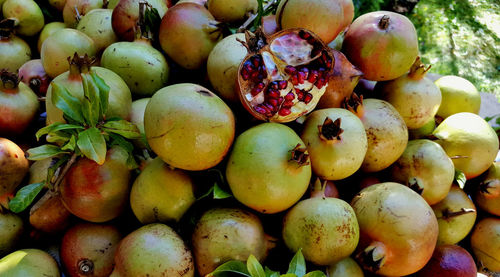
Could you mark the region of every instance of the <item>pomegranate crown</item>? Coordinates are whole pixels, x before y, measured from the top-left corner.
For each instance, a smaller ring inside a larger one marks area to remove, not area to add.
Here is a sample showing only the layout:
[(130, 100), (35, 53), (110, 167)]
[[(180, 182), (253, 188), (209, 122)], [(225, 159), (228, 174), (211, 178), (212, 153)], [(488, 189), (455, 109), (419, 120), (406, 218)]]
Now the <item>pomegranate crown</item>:
[(88, 73), (90, 69), (90, 67), (94, 64), (96, 60), (95, 57), (90, 57), (86, 54), (82, 55), (84, 56), (79, 56), (77, 52), (75, 52), (72, 58), (70, 55), (67, 59), (70, 66), (70, 74), (75, 74)]
[(8, 39), (13, 33), (16, 21), (12, 19), (2, 19), (4, 20), (0, 20), (0, 40), (3, 39)]
[(20, 78), (19, 78), (17, 73), (14, 73), (10, 72), (6, 69), (1, 69), (0, 72), (0, 77), (1, 85), (5, 88), (9, 89), (13, 89), (17, 87), (20, 81)]

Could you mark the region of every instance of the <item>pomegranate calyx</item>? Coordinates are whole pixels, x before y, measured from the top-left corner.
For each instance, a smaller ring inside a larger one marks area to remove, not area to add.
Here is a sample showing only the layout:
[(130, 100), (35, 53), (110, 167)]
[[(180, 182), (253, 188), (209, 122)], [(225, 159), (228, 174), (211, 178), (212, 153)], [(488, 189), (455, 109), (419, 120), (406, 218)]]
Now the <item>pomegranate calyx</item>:
[(243, 41), (238, 38), (235, 39), (240, 42), (245, 48), (247, 48), (248, 53), (256, 53), (261, 49), (267, 44), (267, 38), (261, 28), (258, 28), (255, 33), (253, 33), (247, 30), (245, 32), (245, 41)]
[(446, 209), (442, 211), (442, 216), (437, 218), (440, 219), (449, 220), (453, 218), (454, 217), (459, 216), (470, 213), (475, 213), (476, 211), (475, 209), (467, 208), (462, 208), (458, 211), (456, 211), (454, 212), (447, 208)]
[(374, 272), (377, 272), (385, 263), (385, 252), (383, 248), (375, 245), (370, 245), (362, 251), (356, 255), (356, 259), (357, 259), (364, 269)]
[(422, 63), (420, 58), (418, 55), (417, 57), (413, 65), (412, 65), (408, 74), (408, 77), (415, 80), (419, 80), (425, 77), (426, 73), (430, 70), (431, 66), (430, 64), (427, 68), (426, 68), (425, 64)]
[(322, 140), (329, 141), (336, 141), (341, 140), (341, 136), (340, 136), (343, 132), (344, 131), (341, 127), (341, 118), (338, 118), (334, 121), (328, 117), (326, 117), (323, 123), (323, 125), (318, 125), (319, 135)]
[(0, 77), (1, 85), (0, 87), (2, 87), (8, 90), (16, 89), (17, 88), (20, 81), (20, 80), (17, 74), (15, 73), (10, 72), (5, 69), (1, 69), (0, 72)]
[(417, 178), (413, 177), (409, 179), (407, 184), (410, 189), (411, 189), (420, 195), (422, 195), (424, 188), (420, 181)]
[(80, 74), (89, 72), (90, 68), (95, 62), (96, 61), (95, 57), (90, 57), (86, 54), (83, 56), (79, 56), (76, 51), (73, 56), (74, 57), (68, 57), (67, 59), (70, 66), (69, 73), (70, 76), (76, 76), (76, 75), (80, 76)]
[(326, 198), (325, 194), (326, 182), (327, 182), (326, 180), (322, 180), (318, 177), (317, 177), (311, 189), (311, 193), (310, 197), (313, 198)]
[(304, 166), (309, 164), (309, 155), (306, 147), (301, 147), (301, 144), (299, 143), (289, 152), (291, 152), (291, 156), (290, 161), (292, 161), (296, 162), (300, 166)]
[(389, 27), (390, 21), (390, 17), (387, 15), (383, 15), (381, 19), (380, 20), (378, 25), (380, 29), (385, 30)]
[(78, 269), (80, 274), (85, 275), (90, 275), (92, 274), (94, 269), (94, 265), (92, 261), (88, 259), (83, 259), (78, 262)]
[(363, 117), (364, 113), (364, 109), (362, 104), (363, 102), (363, 95), (359, 96), (354, 92), (350, 95), (350, 97), (345, 98), (342, 104), (342, 108), (349, 110), (360, 118)]
[(479, 184), (479, 191), (486, 197), (498, 197), (500, 194), (500, 182), (499, 182), (496, 180), (486, 180), (488, 181), (484, 181)]
[(0, 40), (6, 40), (10, 38), (14, 31), (14, 29), (16, 25), (16, 20), (8, 18), (6, 19), (0, 20)]

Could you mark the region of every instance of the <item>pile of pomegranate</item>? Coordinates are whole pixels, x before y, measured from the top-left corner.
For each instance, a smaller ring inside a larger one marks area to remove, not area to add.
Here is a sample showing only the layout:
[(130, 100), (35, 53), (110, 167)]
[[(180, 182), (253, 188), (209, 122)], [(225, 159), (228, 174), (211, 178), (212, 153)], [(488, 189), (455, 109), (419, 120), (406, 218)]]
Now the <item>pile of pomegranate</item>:
[(127, 277), (150, 276), (186, 277), (195, 276), (299, 277), (422, 276), (461, 277), (500, 276), (500, 172), (499, 133), (479, 113), (481, 97), (473, 84), (458, 76), (426, 75), (431, 68), (419, 58), (417, 30), (406, 16), (388, 11), (377, 11), (354, 17), (353, 0), (43, 0), (0, 0), (0, 276), (12, 277), (101, 276)]

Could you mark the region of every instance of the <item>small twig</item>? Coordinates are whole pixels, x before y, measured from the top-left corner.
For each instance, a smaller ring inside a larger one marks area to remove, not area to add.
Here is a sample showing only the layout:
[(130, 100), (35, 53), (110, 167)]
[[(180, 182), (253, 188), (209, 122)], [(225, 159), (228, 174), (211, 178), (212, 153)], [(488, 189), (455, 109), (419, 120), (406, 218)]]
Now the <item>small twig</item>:
[[(251, 15), (238, 29), (239, 34), (240, 33), (245, 32), (245, 31), (252, 22), (259, 16), (259, 12), (255, 12), (257, 13)], [(276, 1), (277, 0), (272, 0), (263, 8), (264, 12), (266, 10), (273, 5)]]
[(74, 163), (75, 163), (78, 156), (77, 154), (73, 153), (71, 157), (67, 163), (65, 165), (61, 172), (57, 177), (53, 185), (51, 190), (57, 192), (59, 192), (59, 188), (60, 184), (67, 173)]
[(446, 220), (450, 218), (466, 214), (471, 213), (475, 213), (476, 211), (475, 209), (465, 208), (461, 208), (459, 211), (455, 212), (453, 212), (448, 209), (444, 210), (442, 213), (442, 217), (439, 217)]

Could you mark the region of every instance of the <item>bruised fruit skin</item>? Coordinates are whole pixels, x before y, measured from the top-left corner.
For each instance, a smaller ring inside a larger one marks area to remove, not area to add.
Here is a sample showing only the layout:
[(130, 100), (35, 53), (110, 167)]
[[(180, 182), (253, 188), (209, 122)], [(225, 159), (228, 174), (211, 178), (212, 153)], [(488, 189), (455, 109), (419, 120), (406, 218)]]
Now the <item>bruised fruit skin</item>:
[(269, 240), (272, 239), (265, 234), (261, 221), (257, 216), (245, 210), (234, 208), (214, 208), (204, 213), (197, 223), (192, 236), (193, 251), (197, 267), (198, 272), (202, 277), (214, 271), (220, 265), (228, 261), (233, 260), (246, 261), (250, 255), (254, 255), (260, 262), (264, 261), (267, 256), (269, 248), (273, 247), (274, 243)]
[(298, 201), (307, 190), (311, 176), (311, 167), (307, 151), (304, 143), (296, 133), (289, 127), (276, 123), (264, 123), (244, 131), (235, 141), (226, 169), (226, 177), (231, 190), (236, 199), (245, 205), (259, 212), (271, 214), (286, 210)]
[(32, 0), (6, 0), (1, 7), (3, 12), (3, 18), (16, 20), (16, 33), (25, 36), (32, 36), (38, 33), (43, 27), (45, 23), (44, 18), (42, 11), (36, 2)]
[(162, 224), (149, 224), (138, 229), (129, 234), (120, 242), (114, 258), (115, 263), (115, 267), (110, 277), (128, 277), (143, 276), (158, 277), (162, 276), (177, 277), (193, 277), (195, 273), (192, 254), (179, 235), (166, 225)]
[(500, 272), (500, 219), (491, 217), (492, 218), (485, 218), (476, 224), (475, 228), (471, 236), (471, 247), (477, 261), (478, 266), (481, 268), (485, 268), (489, 271), (496, 272)]
[(478, 176), (487, 170), (495, 160), (499, 147), (499, 140), (497, 135), (490, 125), (481, 117), (472, 113), (464, 112), (451, 115), (438, 125), (432, 134), (437, 138), (436, 142), (440, 144), (448, 155), (452, 160), (456, 168), (463, 172), (468, 179)]
[(16, 72), (20, 67), (31, 59), (31, 50), (28, 44), (22, 39), (12, 34), (6, 35), (0, 33), (0, 69), (5, 69), (10, 72)]
[(80, 18), (84, 16), (92, 10), (97, 9), (101, 9), (104, 1), (98, 0), (66, 0), (66, 2), (62, 12), (64, 22), (68, 28), (76, 28), (79, 22)]
[(60, 232), (64, 230), (68, 227), (71, 214), (68, 210), (64, 205), (61, 198), (60, 194), (52, 194), (48, 193), (44, 196), (32, 207), (30, 211), (29, 222), (34, 228), (43, 232), (51, 234)]
[(168, 86), (155, 93), (146, 107), (144, 118), (145, 133), (149, 144), (154, 152), (165, 162), (173, 167), (188, 170), (205, 170), (218, 164), (227, 153), (234, 139), (235, 127), (235, 120), (231, 109), (217, 96), (204, 87), (194, 84), (185, 83)]
[(65, 23), (61, 22), (50, 22), (45, 25), (40, 33), (38, 41), (37, 46), (38, 51), (41, 52), (41, 48), (43, 43), (50, 35), (59, 30), (62, 29), (66, 28), (66, 27)]
[(18, 215), (5, 211), (0, 211), (0, 256), (3, 256), (11, 252), (16, 246), (24, 230), (23, 223), (22, 219)]
[(69, 276), (82, 276), (105, 277), (109, 276), (113, 269), (114, 265), (114, 255), (122, 236), (116, 227), (112, 225), (101, 225), (86, 223), (81, 223), (74, 226), (65, 233), (62, 239), (60, 253), (62, 262)]
[(444, 119), (453, 114), (463, 112), (468, 112), (478, 114), (481, 106), (481, 98), (479, 93), (475, 86), (469, 81), (458, 76), (448, 75), (449, 76), (444, 76), (435, 81), (435, 85), (439, 88), (442, 95), (442, 102), (436, 114)]
[(118, 38), (114, 32), (111, 25), (111, 20), (112, 10), (108, 9), (94, 9), (89, 12), (81, 18), (76, 27), (76, 29), (84, 33), (94, 40), (95, 45), (98, 53), (100, 52), (113, 43), (117, 42)]
[(419, 271), (416, 275), (418, 277), (477, 277), (477, 271), (475, 262), (471, 255), (462, 247), (455, 245), (440, 245), (435, 249), (431, 259), (424, 268)]
[(494, 162), (490, 167), (476, 190), (475, 199), (475, 203), (482, 209), (493, 215), (500, 216), (500, 162)]
[(378, 81), (392, 80), (401, 76), (408, 71), (418, 55), (418, 42), (416, 30), (411, 21), (403, 15), (387, 11), (377, 11), (364, 14), (358, 17), (351, 25), (345, 35), (342, 47), (342, 51), (350, 61), (364, 73), (364, 78), (369, 80)]
[(356, 263), (356, 261), (349, 257), (347, 257), (331, 265), (329, 265), (326, 271), (328, 277), (364, 277), (364, 275), (363, 271), (360, 266)]
[(23, 151), (18, 145), (11, 141), (5, 138), (0, 138), (0, 196), (13, 193), (21, 182), (29, 170), (29, 163), (25, 156)]
[(178, 169), (172, 169), (158, 157), (157, 157), (145, 167), (135, 181), (132, 187), (130, 197), (131, 208), (138, 219), (142, 224), (157, 222), (179, 221), (184, 214), (196, 200), (193, 191), (193, 184), (190, 177), (184, 172)]
[(234, 23), (241, 22), (246, 19), (249, 15), (257, 12), (258, 4), (258, 0), (229, 0), (231, 1), (223, 0), (207, 0), (207, 7), (210, 12), (214, 17), (217, 21), (223, 22)]
[(12, 276), (55, 277), (59, 277), (60, 273), (56, 262), (52, 256), (42, 250), (36, 249), (22, 249), (9, 254), (1, 259), (0, 260), (0, 276)]
[(50, 83), (51, 79), (47, 74), (44, 69), (40, 59), (35, 59), (29, 61), (22, 65), (19, 69), (19, 77), (21, 81), (27, 85), (39, 96), (45, 96)]
[(356, 259), (365, 269), (379, 275), (392, 276), (402, 276), (412, 274), (424, 267), (431, 257), (438, 237), (438, 223), (431, 208), (420, 195), (407, 187), (397, 183), (388, 182), (373, 185), (364, 189), (353, 198), (351, 205), (356, 213), (360, 229), (360, 241), (356, 253)]
[(118, 216), (122, 211), (128, 201), (130, 173), (127, 167), (126, 162), (128, 155), (121, 147), (114, 147), (108, 151), (105, 162), (101, 165), (92, 160), (85, 158), (79, 159), (71, 168), (65, 176), (61, 185), (61, 194), (63, 202), (66, 207), (70, 212), (78, 217), (91, 222), (103, 222), (108, 221)]

